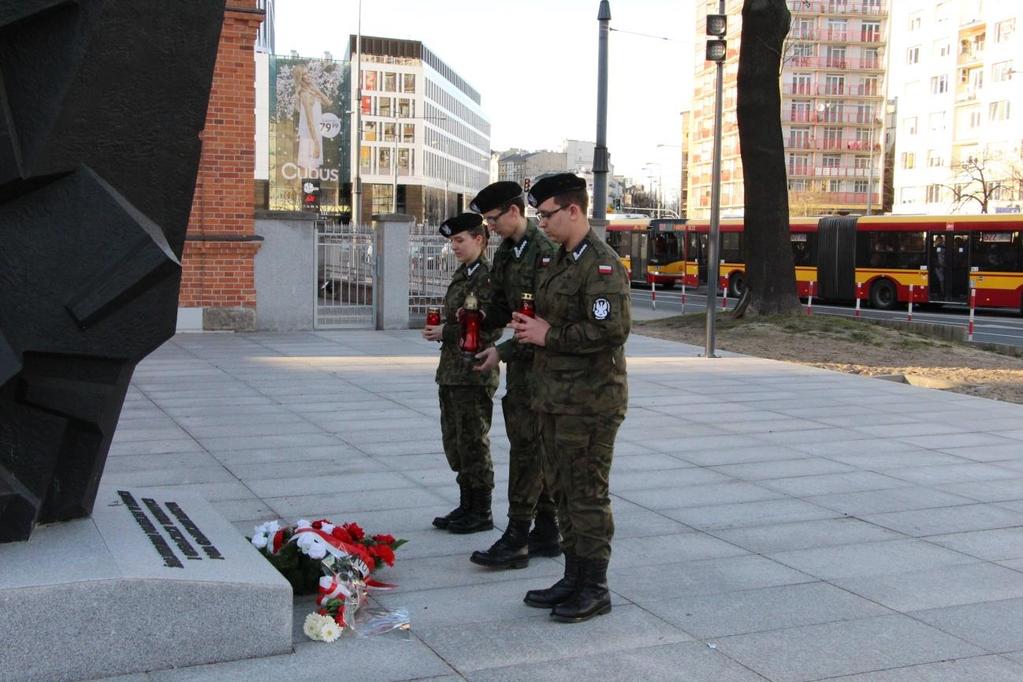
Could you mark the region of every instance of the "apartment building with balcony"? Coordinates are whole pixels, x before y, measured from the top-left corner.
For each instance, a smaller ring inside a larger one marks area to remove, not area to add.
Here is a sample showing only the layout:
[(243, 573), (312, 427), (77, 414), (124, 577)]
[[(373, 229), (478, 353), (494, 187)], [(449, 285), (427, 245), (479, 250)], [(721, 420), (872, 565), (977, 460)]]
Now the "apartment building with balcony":
[(974, 0), (906, 0), (905, 25), (896, 27), (892, 58), (900, 60), (901, 77), (891, 90), (898, 100), (893, 213), (942, 213), (1019, 212), (1021, 201), (1023, 118), (1023, 93), (1014, 77), (1023, 61), (1023, 42), (1016, 30), (1023, 27), (1023, 9), (1017, 3)]
[[(880, 212), (883, 169), (883, 135), (888, 25), (888, 0), (789, 0), (792, 22), (785, 49), (780, 80), (782, 103), (781, 117), (792, 215), (813, 215), (841, 212), (859, 213)], [(697, 2), (697, 70), (689, 133), (688, 168), (688, 215), (703, 218), (709, 217), (713, 136), (715, 64), (704, 60), (705, 14), (718, 12), (716, 0)], [(736, 81), (741, 30), (741, 0), (728, 0), (728, 53), (725, 65), (721, 181), (721, 215), (743, 215), (742, 171), (736, 115)]]

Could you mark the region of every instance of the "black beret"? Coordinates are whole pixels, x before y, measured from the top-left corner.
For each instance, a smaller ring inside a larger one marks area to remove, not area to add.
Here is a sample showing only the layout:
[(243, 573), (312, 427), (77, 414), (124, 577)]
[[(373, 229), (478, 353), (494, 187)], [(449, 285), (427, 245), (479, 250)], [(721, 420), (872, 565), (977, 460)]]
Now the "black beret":
[(473, 211), (482, 214), (500, 207), (509, 202), (522, 196), (523, 189), (518, 183), (511, 181), (501, 181), (491, 184), (481, 190), (471, 202), (469, 208)]
[(527, 196), (530, 205), (536, 207), (552, 196), (578, 191), (586, 191), (586, 181), (582, 178), (570, 173), (560, 173), (543, 178), (535, 183), (530, 190)]
[(439, 229), (440, 234), (446, 237), (450, 237), (461, 232), (476, 228), (482, 225), (483, 220), (480, 214), (467, 212), (450, 218), (442, 223)]

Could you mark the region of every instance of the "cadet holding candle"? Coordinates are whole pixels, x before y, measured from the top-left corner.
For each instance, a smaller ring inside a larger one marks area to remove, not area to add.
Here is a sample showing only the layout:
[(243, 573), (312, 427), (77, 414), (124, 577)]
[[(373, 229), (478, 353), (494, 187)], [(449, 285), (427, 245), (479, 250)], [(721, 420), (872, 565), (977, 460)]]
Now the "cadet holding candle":
[(460, 505), (446, 515), (435, 518), (432, 525), (459, 534), (479, 532), (493, 528), (491, 505), (494, 475), (489, 446), (489, 431), (492, 419), (493, 399), (499, 380), (499, 373), (495, 370), (481, 373), (473, 370), (474, 356), (465, 354), (470, 347), (487, 348), (500, 336), (500, 330), (487, 330), (471, 323), (471, 316), (461, 323), (456, 312), (473, 304), (482, 309), (491, 298), (490, 265), (484, 254), (489, 233), (478, 214), (464, 213), (447, 220), (440, 226), (440, 233), (450, 239), (452, 250), (460, 264), (446, 292), (440, 324), (425, 326), (422, 333), (424, 339), (441, 342), (441, 356), (436, 375), (439, 391), (443, 445), (449, 465), (455, 473), (460, 492)]
[[(544, 480), (538, 415), (529, 403), (534, 390), (533, 363), (533, 347), (509, 339), (480, 353), (478, 369), (483, 372), (492, 371), (502, 359), (506, 364), (506, 392), (501, 401), (506, 430), (510, 444), (508, 494), (508, 524), (502, 537), (488, 549), (474, 552), (469, 559), (474, 563), (496, 569), (527, 567), (531, 556), (558, 556), (561, 552), (555, 505)], [(513, 312), (533, 315), (533, 296), (540, 274), (549, 264), (557, 249), (538, 228), (525, 217), (525, 201), (521, 187), (516, 182), (502, 181), (487, 186), (471, 201), (470, 208), (481, 213), (485, 221), (502, 240), (495, 253), (492, 273), (493, 295), (485, 310), (484, 326), (498, 329), (508, 323)]]

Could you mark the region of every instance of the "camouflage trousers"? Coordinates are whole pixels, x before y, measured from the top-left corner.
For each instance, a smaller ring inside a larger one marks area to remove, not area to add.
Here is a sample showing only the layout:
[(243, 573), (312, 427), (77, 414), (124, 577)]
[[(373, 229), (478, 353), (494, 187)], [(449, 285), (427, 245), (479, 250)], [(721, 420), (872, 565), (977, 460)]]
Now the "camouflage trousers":
[(514, 521), (531, 522), (536, 514), (554, 514), (556, 510), (554, 501), (544, 480), (542, 445), (540, 435), (540, 415), (529, 407), (530, 395), (526, 385), (510, 385), (502, 399), (502, 406), (506, 430), (510, 445), (508, 496), (509, 503), (508, 518)]
[(609, 477), (613, 454), (615, 437), (625, 415), (620, 413), (582, 415), (543, 414), (541, 418), (546, 470), (557, 505), (564, 551), (583, 559), (609, 560), (611, 552), (610, 543), (614, 533), (614, 525), (609, 496)]
[(456, 472), (459, 486), (466, 485), (474, 489), (492, 489), (494, 484), (493, 464), (491, 460), (489, 434), (492, 418), (494, 389), (486, 386), (462, 385), (440, 385), (439, 393), (442, 439), (446, 457), (452, 470)]

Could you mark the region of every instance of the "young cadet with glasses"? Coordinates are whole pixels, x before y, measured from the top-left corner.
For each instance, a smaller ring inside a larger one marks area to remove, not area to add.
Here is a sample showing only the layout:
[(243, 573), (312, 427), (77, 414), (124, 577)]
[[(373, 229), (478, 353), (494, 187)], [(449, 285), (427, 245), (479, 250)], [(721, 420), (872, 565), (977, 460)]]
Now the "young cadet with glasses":
[[(433, 520), (433, 525), (458, 535), (493, 529), (491, 507), (494, 478), (489, 439), (494, 397), (499, 381), (499, 371), (479, 372), (473, 369), (474, 359), (465, 357), (460, 346), (461, 328), (456, 315), (470, 293), (474, 294), (482, 307), (488, 304), (491, 296), (490, 265), (484, 254), (489, 234), (478, 213), (464, 213), (443, 222), (439, 232), (450, 239), (451, 248), (461, 265), (455, 272), (445, 295), (441, 324), (425, 326), (421, 335), (428, 340), (441, 342), (441, 356), (436, 374), (439, 396), (443, 447), (450, 467), (455, 472), (460, 494), (459, 505), (448, 514)], [(485, 346), (492, 345), (500, 335), (499, 331), (480, 330), (480, 341)]]
[[(526, 568), (531, 556), (556, 556), (561, 553), (554, 501), (544, 483), (538, 414), (531, 408), (533, 347), (509, 339), (494, 347), (489, 347), (476, 356), (483, 361), (475, 369), (485, 372), (493, 371), (502, 359), (506, 364), (506, 393), (501, 402), (510, 449), (508, 492), (508, 526), (502, 537), (487, 550), (474, 552), (469, 559), (474, 563), (493, 568)], [(484, 326), (489, 329), (501, 329), (510, 321), (512, 312), (518, 309), (523, 294), (535, 295), (539, 272), (549, 265), (557, 248), (525, 216), (525, 202), (521, 186), (514, 182), (502, 181), (487, 186), (470, 202), (470, 209), (481, 213), (488, 226), (503, 239), (494, 256), (492, 271), (493, 297), (485, 312)]]
[(565, 556), (564, 577), (548, 589), (529, 591), (524, 600), (528, 606), (550, 609), (553, 620), (577, 623), (612, 610), (606, 576), (614, 528), (609, 493), (609, 480), (615, 437), (626, 413), (628, 393), (624, 346), (632, 325), (628, 277), (615, 252), (591, 230), (586, 215), (588, 203), (585, 180), (567, 172), (542, 179), (531, 188), (527, 200), (536, 208), (541, 227), (560, 248), (550, 266), (542, 271), (537, 290), (535, 319), (515, 312), (511, 325), (518, 341), (535, 346), (534, 370), (536, 379), (534, 406), (542, 415), (542, 437), (546, 459), (553, 470), (553, 492), (557, 502)]

